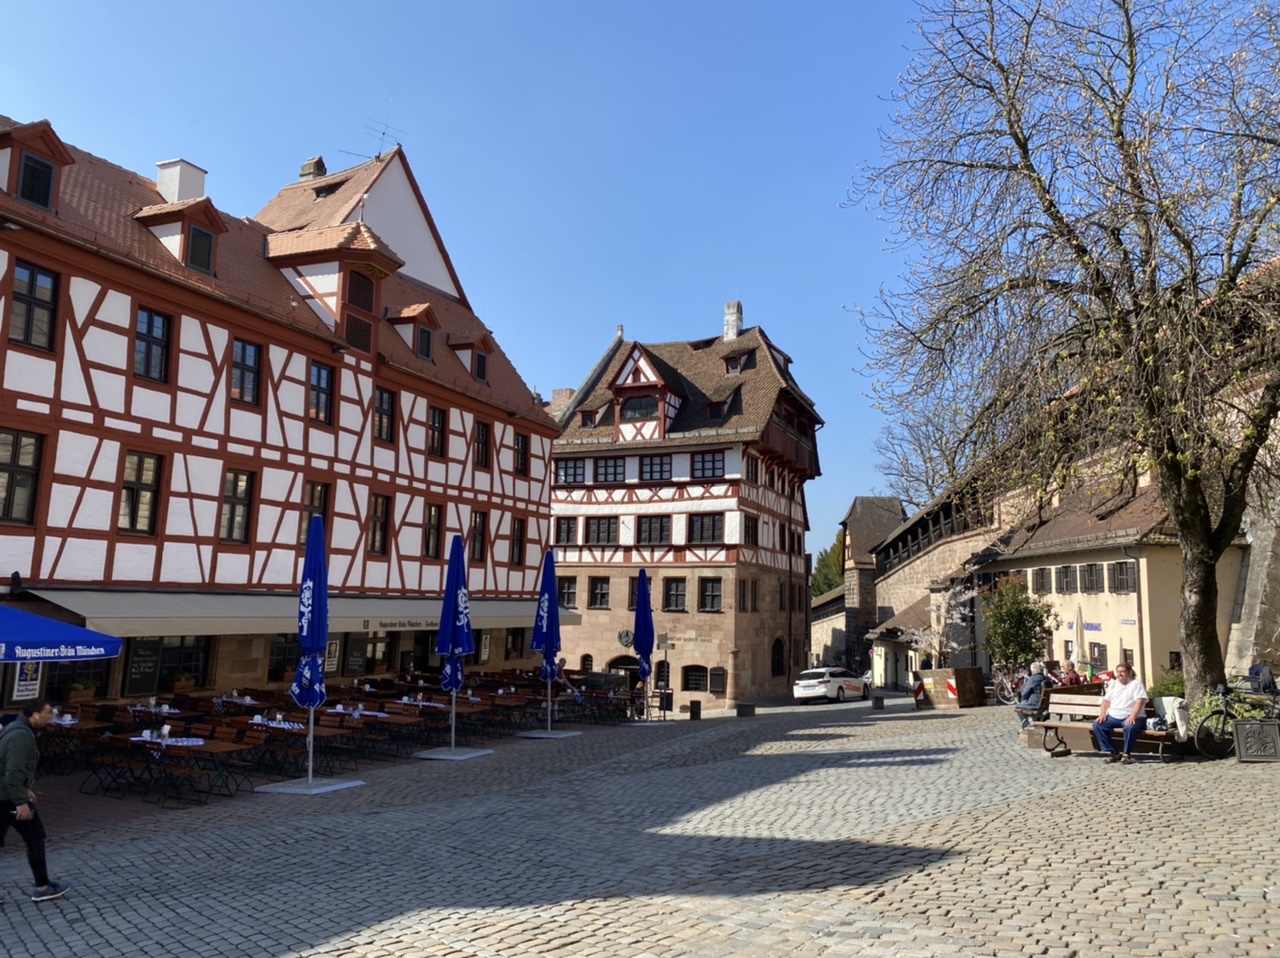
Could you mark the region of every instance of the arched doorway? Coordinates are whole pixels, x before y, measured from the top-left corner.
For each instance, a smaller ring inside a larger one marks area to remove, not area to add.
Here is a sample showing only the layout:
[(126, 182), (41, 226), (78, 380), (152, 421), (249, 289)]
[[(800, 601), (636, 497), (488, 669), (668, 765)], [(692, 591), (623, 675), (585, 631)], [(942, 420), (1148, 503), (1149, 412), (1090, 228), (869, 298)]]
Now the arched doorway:
[(613, 673), (621, 673), (626, 675), (626, 689), (634, 689), (639, 682), (639, 662), (636, 657), (628, 655), (622, 655), (609, 660), (606, 666), (606, 671)]

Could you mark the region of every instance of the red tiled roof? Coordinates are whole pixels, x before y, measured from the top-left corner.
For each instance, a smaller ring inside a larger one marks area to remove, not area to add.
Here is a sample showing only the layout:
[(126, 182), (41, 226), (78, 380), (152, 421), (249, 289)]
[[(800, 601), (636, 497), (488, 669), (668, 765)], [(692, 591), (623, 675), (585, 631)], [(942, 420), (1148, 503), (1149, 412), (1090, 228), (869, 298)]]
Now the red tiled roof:
[(358, 166), (315, 179), (296, 182), (284, 187), (253, 218), (274, 231), (287, 231), (339, 225), (346, 220), (381, 172), (400, 151), (398, 146), (389, 152)]
[(269, 259), (319, 252), (354, 251), (376, 252), (399, 268), (405, 262), (380, 237), (363, 222), (269, 234), (267, 238), (267, 255)]
[[(311, 309), (297, 306), (297, 293), (281, 272), (264, 257), (264, 247), (272, 243), (305, 245), (316, 240), (301, 233), (279, 238), (265, 221), (234, 218), (217, 212), (228, 232), (218, 238), (216, 277), (182, 265), (135, 215), (140, 210), (167, 206), (151, 180), (74, 147), (67, 147), (75, 162), (62, 170), (58, 216), (0, 191), (0, 217), (86, 247), (126, 265), (139, 268), (294, 329), (304, 330), (329, 343), (341, 342)], [(449, 348), (437, 348), (434, 364), (419, 359), (388, 321), (379, 338), (384, 358), (400, 368), (548, 428), (556, 427), (498, 345), (489, 356), (487, 384), (477, 383)], [(393, 274), (382, 281), (382, 298), (389, 315), (428, 305), (443, 332), (464, 335), (486, 334), (485, 325), (460, 302), (409, 277)], [(341, 225), (333, 233), (347, 249), (367, 249), (400, 260), (364, 223)], [(265, 209), (268, 221), (284, 223), (298, 185), (309, 190), (323, 180), (316, 180), (286, 188)], [(375, 171), (397, 154), (398, 149), (371, 163), (324, 179), (371, 182)], [(296, 230), (325, 225), (290, 212), (289, 228)], [(20, 125), (0, 115), (0, 136)]]

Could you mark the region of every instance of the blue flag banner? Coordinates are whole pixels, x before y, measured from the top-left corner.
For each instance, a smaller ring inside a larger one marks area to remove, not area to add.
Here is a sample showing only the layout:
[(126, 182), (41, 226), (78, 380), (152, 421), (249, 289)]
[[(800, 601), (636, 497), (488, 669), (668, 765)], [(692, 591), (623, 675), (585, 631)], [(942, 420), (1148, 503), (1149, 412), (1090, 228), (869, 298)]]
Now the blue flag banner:
[(324, 526), (323, 518), (315, 514), (311, 519), (308, 531), (299, 600), (298, 631), (301, 655), (294, 680), (289, 690), (292, 697), (300, 708), (318, 708), (327, 700), (324, 678), (324, 659), (328, 638), (328, 592)]
[(461, 536), (455, 535), (451, 544), (441, 611), (441, 621), (437, 639), (436, 652), (446, 658), (442, 670), (441, 689), (452, 693), (462, 688), (464, 679), (463, 657), (475, 651), (470, 612), (466, 570)]
[(561, 647), (557, 580), (553, 552), (547, 551), (544, 560), (541, 587), (530, 650), (543, 653), (540, 674), (543, 683), (555, 680), (557, 673), (557, 658)]

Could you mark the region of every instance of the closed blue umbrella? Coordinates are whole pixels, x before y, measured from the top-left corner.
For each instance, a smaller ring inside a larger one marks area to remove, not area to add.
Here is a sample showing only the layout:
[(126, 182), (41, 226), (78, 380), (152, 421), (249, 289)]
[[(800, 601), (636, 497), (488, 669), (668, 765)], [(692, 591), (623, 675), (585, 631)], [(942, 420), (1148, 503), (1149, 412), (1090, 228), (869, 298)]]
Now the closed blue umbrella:
[(461, 536), (455, 535), (451, 544), (442, 604), (440, 628), (437, 636), (436, 653), (445, 657), (440, 688), (451, 693), (451, 750), (455, 742), (457, 692), (464, 682), (463, 657), (475, 651), (470, 612), (466, 570)]
[(542, 652), (543, 657), (540, 674), (547, 687), (547, 725), (550, 732), (552, 715), (551, 684), (556, 677), (558, 669), (556, 660), (561, 647), (557, 580), (553, 553), (548, 550), (544, 559), (541, 588), (531, 646), (532, 650)]
[(639, 676), (644, 686), (646, 715), (648, 710), (647, 681), (652, 671), (651, 659), (655, 642), (655, 632), (650, 597), (649, 581), (645, 570), (641, 569), (638, 576), (633, 644), (633, 649), (639, 662)]
[(314, 727), (314, 711), (326, 701), (324, 674), (324, 659), (328, 638), (328, 591), (324, 523), (322, 516), (313, 514), (308, 529), (299, 600), (298, 631), (301, 656), (289, 693), (299, 707), (308, 709), (308, 784), (313, 781)]

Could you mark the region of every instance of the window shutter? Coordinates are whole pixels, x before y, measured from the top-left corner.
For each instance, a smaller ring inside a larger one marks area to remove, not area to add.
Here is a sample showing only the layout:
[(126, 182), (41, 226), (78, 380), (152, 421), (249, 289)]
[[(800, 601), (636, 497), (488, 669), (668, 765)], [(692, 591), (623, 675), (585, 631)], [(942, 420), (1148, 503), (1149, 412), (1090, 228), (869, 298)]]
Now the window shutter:
[(33, 156), (24, 154), (19, 195), (23, 200), (46, 209), (51, 208), (53, 190), (54, 168), (53, 164)]
[(371, 351), (372, 326), (368, 321), (348, 315), (345, 320), (345, 339), (353, 347), (367, 353)]
[(708, 691), (714, 694), (725, 694), (727, 685), (727, 669), (720, 667), (714, 667), (709, 670), (709, 686)]
[(374, 307), (374, 281), (365, 274), (352, 270), (348, 275), (348, 295), (347, 300), (350, 304), (371, 313)]
[(213, 256), (213, 235), (208, 231), (192, 226), (190, 232), (188, 247), (188, 265), (206, 272), (212, 272)]

